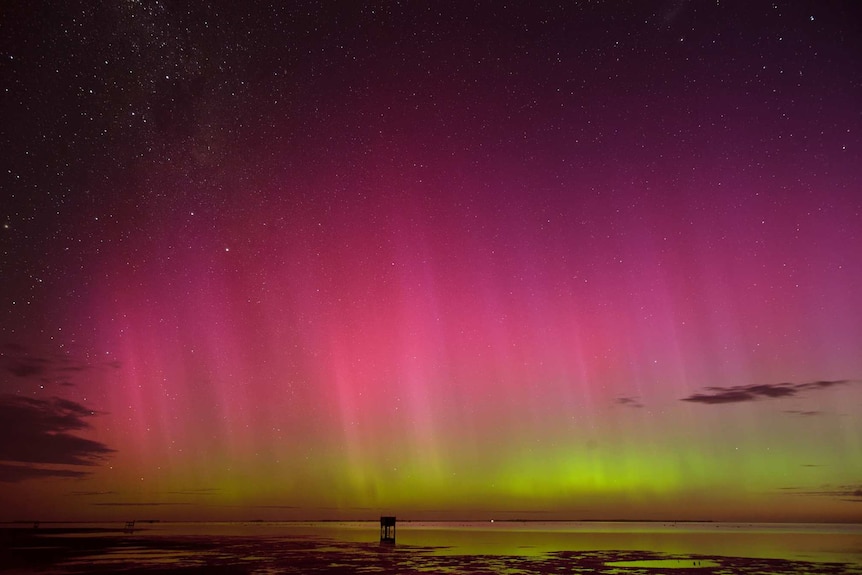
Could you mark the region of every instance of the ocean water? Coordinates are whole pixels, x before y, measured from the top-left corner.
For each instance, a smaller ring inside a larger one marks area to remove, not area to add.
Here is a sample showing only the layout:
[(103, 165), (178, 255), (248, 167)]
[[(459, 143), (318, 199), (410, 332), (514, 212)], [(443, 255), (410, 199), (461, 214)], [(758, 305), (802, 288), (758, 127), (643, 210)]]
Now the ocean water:
[[(643, 550), (674, 554), (693, 554), (831, 562), (836, 561), (862, 564), (862, 524), (704, 523), (612, 522), (511, 522), (423, 522), (399, 521), (396, 533), (397, 544), (420, 547), (432, 547), (437, 554), (464, 555), (508, 555), (531, 556), (557, 551), (618, 550), (632, 551)], [(213, 536), (300, 537), (324, 538), (343, 542), (374, 543), (379, 541), (379, 522), (350, 522), (157, 523), (139, 525), (138, 534), (169, 536), (205, 535)]]
[(233, 573), (327, 573), (376, 572), (407, 573), (666, 573), (862, 573), (862, 525), (832, 524), (770, 524), (593, 522), (422, 522), (398, 521), (395, 546), (380, 544), (378, 522), (324, 522), (138, 523), (133, 534), (123, 533), (123, 524), (68, 525), (15, 530), (27, 536), (9, 540), (2, 551), (11, 560), (6, 567), (0, 554), (0, 568), (23, 573), (139, 572), (156, 573), (226, 572)]

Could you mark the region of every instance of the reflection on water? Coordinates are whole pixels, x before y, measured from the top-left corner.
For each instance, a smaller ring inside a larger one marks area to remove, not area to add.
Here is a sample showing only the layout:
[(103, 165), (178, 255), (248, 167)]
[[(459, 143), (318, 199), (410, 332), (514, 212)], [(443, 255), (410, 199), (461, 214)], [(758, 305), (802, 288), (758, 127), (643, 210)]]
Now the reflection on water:
[[(836, 561), (862, 564), (862, 525), (836, 524), (754, 524), (622, 522), (419, 522), (402, 521), (398, 523), (397, 542), (402, 545), (435, 548), (434, 553), (440, 554), (537, 556), (556, 551), (619, 550), (648, 550), (671, 554), (693, 554), (816, 561)], [(379, 534), (379, 524), (375, 522), (259, 522), (255, 523), (172, 523), (154, 524), (146, 533), (164, 535), (190, 535), (276, 537), (315, 537), (347, 542), (375, 542)]]
[(655, 559), (651, 560), (615, 561), (606, 562), (606, 566), (615, 567), (652, 568), (690, 569), (695, 568), (717, 567), (721, 564), (713, 560), (689, 559)]
[(497, 522), (495, 523), (435, 524), (409, 523), (399, 528), (399, 543), (448, 547), (454, 553), (534, 555), (563, 550), (649, 550), (672, 554), (697, 554), (762, 558), (775, 558), (814, 561), (836, 561), (862, 563), (862, 525), (782, 524), (665, 523), (613, 522)]
[[(137, 572), (176, 573), (221, 568), (240, 573), (301, 572), (306, 573), (370, 571), (460, 573), (490, 572), (499, 573), (631, 573), (681, 569), (705, 575), (713, 573), (862, 573), (862, 526), (836, 525), (601, 523), (536, 522), (456, 523), (399, 522), (397, 546), (378, 545), (379, 529), (377, 522), (313, 523), (254, 523), (156, 523), (126, 536), (121, 529), (78, 532), (48, 530), (36, 536), (33, 530), (20, 530), (22, 535), (0, 550), (0, 570), (12, 566), (23, 572), (51, 571), (55, 573), (96, 572)], [(5, 556), (18, 563), (3, 564)]]
[[(79, 558), (66, 561), (65, 565), (69, 566), (90, 565), (112, 565), (132, 561), (144, 564), (178, 564), (188, 559), (191, 554), (187, 551), (170, 551), (140, 547), (121, 547), (96, 555), (86, 555)], [(205, 561), (206, 557), (198, 551), (193, 554), (199, 560)]]

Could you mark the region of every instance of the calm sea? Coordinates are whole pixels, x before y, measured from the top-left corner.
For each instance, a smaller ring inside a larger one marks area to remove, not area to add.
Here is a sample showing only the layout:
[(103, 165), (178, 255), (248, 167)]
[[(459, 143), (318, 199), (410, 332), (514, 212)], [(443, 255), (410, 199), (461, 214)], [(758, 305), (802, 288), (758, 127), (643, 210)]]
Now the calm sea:
[[(544, 572), (540, 562), (551, 556), (561, 566), (564, 559), (597, 557), (610, 566), (612, 559), (644, 558), (671, 568), (668, 557), (716, 558), (727, 567), (732, 563), (719, 558), (735, 558), (733, 565), (748, 565), (741, 559), (751, 560), (752, 570), (759, 560), (782, 560), (799, 564), (805, 562), (819, 565), (816, 572), (862, 573), (862, 525), (834, 524), (671, 523), (610, 522), (423, 522), (398, 521), (392, 561), (409, 553), (423, 558), (418, 570), (448, 565), (442, 572), (470, 572), (468, 556), (481, 557), (484, 566), (506, 557), (506, 572)], [(332, 557), (344, 557), (345, 564), (374, 565), (368, 553), (380, 554), (378, 522), (214, 522), (206, 523), (162, 522), (137, 524), (133, 535), (122, 533), (122, 525), (107, 526), (115, 531), (100, 531), (99, 540), (109, 544), (87, 547), (53, 565), (56, 573), (79, 572), (85, 567), (109, 569), (124, 566), (186, 565), (207, 557), (249, 566), (248, 572), (314, 572), (318, 565), (338, 563)], [(310, 557), (314, 556), (299, 571), (291, 569), (299, 557)], [(93, 534), (64, 532), (60, 538), (89, 538)], [(824, 570), (827, 563), (845, 563), (847, 569)], [(106, 524), (66, 525), (62, 527), (106, 528)], [(256, 564), (270, 566), (263, 570), (250, 569)], [(469, 565), (461, 571), (457, 565)]]

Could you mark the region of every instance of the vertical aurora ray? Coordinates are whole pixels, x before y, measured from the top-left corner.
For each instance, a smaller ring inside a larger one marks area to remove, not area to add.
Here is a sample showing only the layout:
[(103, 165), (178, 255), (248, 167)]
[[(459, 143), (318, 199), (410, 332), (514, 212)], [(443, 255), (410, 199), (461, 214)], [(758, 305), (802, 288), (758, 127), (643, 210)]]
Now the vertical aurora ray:
[[(819, 334), (814, 293), (793, 294), (791, 310), (768, 299), (783, 285), (761, 288), (763, 259), (713, 246), (705, 228), (690, 230), (688, 224), (633, 227), (618, 237), (592, 240), (564, 222), (550, 236), (525, 224), (507, 224), (520, 231), (504, 238), (494, 213), (463, 214), (444, 204), (430, 209), (422, 200), (372, 222), (330, 220), (312, 245), (295, 241), (320, 227), (316, 218), (295, 222), (285, 236), (266, 230), (252, 232), (226, 255), (217, 234), (166, 270), (114, 276), (130, 287), (106, 286), (114, 302), (94, 304), (120, 364), (119, 386), (108, 391), (112, 414), (131, 413), (119, 426), (133, 441), (128, 466), (159, 467), (158, 462), (174, 462), (157, 480), (162, 489), (203, 477), (225, 487), (224, 502), (263, 504), (308, 498), (314, 508), (516, 509), (559, 510), (561, 514), (659, 515), (678, 498), (698, 513), (739, 513), (755, 501), (787, 501), (776, 493), (801, 463), (824, 457), (814, 440), (800, 442), (793, 415), (755, 404), (720, 407), (678, 401), (700, 389), (756, 381), (780, 381), (819, 362), (809, 354), (794, 361), (780, 350), (798, 350)], [(843, 452), (854, 449), (854, 425), (838, 413), (817, 426)], [(821, 272), (810, 258), (775, 246), (768, 261), (796, 262), (798, 282), (814, 283)], [(835, 395), (855, 397), (859, 389), (850, 384), (818, 396), (840, 410)], [(270, 211), (249, 214), (241, 229), (287, 217)], [(692, 241), (682, 250), (663, 247), (666, 236), (690, 234)], [(207, 456), (169, 454), (177, 443)], [(852, 478), (858, 463), (842, 461), (844, 477)], [(162, 280), (175, 277), (182, 270), (183, 289)], [(115, 330), (115, 318), (124, 317), (124, 328)], [(589, 253), (576, 248), (592, 241)]]

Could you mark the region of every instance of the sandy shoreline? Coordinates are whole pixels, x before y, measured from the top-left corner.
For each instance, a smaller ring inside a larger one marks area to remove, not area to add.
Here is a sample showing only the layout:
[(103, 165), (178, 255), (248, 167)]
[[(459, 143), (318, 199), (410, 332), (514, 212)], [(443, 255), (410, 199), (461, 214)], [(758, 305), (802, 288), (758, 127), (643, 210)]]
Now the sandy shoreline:
[(15, 573), (137, 573), (164, 574), (201, 573), (373, 573), (534, 574), (561, 573), (665, 573), (705, 575), (735, 573), (862, 574), (862, 566), (849, 564), (691, 555), (673, 555), (644, 551), (560, 551), (532, 557), (501, 555), (455, 555), (434, 553), (436, 548), (400, 545), (390, 546), (373, 543), (345, 542), (312, 537), (161, 536), (142, 533), (123, 535), (121, 529), (93, 529), (47, 528), (43, 529), (0, 529), (0, 570)]

